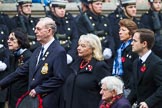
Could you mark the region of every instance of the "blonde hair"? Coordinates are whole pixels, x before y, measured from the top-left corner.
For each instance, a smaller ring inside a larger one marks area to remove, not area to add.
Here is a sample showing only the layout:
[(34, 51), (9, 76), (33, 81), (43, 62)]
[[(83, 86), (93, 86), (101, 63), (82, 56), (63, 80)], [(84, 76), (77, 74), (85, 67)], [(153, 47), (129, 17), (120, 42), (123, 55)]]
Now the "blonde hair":
[(93, 55), (92, 55), (95, 59), (100, 60), (98, 61), (104, 60), (103, 57), (102, 52), (102, 48), (100, 40), (101, 39), (97, 38), (99, 37), (93, 34), (88, 34), (84, 35), (81, 35), (79, 41), (82, 40), (83, 40), (87, 41), (89, 45), (92, 49)]

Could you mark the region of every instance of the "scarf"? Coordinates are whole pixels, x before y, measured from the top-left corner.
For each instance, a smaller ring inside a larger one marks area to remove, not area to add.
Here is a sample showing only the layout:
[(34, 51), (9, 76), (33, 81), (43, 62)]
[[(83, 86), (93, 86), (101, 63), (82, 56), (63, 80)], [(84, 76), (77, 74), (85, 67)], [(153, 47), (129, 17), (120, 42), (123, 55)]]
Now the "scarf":
[(131, 44), (132, 40), (128, 40), (127, 42), (122, 43), (120, 47), (117, 51), (117, 55), (113, 63), (113, 70), (112, 74), (115, 75), (122, 76), (123, 74), (123, 69), (122, 62), (121, 57), (122, 59), (121, 55), (122, 57), (122, 52), (123, 52), (125, 48)]
[(112, 104), (113, 104), (123, 96), (122, 94), (118, 94), (120, 95), (116, 95), (115, 98), (114, 96), (110, 102), (103, 101), (101, 105), (100, 104), (100, 108), (111, 108)]

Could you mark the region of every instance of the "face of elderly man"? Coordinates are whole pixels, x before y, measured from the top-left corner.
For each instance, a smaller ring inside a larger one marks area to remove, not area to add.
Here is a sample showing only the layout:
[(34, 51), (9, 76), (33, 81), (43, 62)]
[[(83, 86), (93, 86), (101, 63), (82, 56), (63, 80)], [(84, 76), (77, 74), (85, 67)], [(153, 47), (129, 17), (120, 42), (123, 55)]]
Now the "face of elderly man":
[(100, 93), (102, 96), (102, 100), (107, 101), (111, 101), (111, 100), (113, 97), (114, 91), (112, 91), (108, 90), (105, 83), (103, 83), (101, 87), (101, 89)]
[(41, 44), (45, 44), (51, 40), (52, 37), (53, 39), (53, 32), (51, 27), (47, 25), (49, 25), (55, 23), (52, 19), (48, 18), (46, 18), (44, 19), (39, 21), (36, 26), (35, 28), (35, 32), (38, 43), (39, 41)]

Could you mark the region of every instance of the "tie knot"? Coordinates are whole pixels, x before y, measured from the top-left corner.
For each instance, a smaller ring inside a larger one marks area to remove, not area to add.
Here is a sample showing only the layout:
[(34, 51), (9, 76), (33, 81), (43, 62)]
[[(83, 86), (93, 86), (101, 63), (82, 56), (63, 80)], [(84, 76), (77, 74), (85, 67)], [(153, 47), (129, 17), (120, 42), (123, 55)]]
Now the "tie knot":
[(142, 65), (142, 61), (139, 57), (138, 64), (140, 67)]

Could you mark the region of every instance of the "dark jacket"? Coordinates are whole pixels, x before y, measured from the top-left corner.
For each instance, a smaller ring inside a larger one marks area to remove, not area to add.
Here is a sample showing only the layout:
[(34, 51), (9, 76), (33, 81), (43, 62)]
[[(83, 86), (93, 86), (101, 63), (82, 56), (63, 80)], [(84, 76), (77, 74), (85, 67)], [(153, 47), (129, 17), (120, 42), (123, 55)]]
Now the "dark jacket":
[(132, 83), (132, 78), (133, 66), (133, 62), (138, 56), (138, 55), (132, 52), (132, 46), (131, 45), (127, 46), (123, 51), (122, 54), (122, 58), (124, 58), (122, 63), (124, 74), (123, 72), (123, 76), (121, 76), (125, 86), (125, 89), (129, 88), (130, 90), (132, 88), (131, 81)]
[(14, 72), (8, 76), (4, 79), (0, 81), (0, 85), (2, 89), (15, 81), (20, 79), (22, 75), (23, 76), (29, 75), (28, 76), (30, 77), (28, 78), (29, 84), (29, 90), (35, 89), (36, 93), (41, 95), (41, 96), (43, 100), (43, 108), (51, 108), (51, 106), (54, 106), (55, 108), (59, 108), (60, 94), (61, 90), (60, 90), (65, 80), (66, 76), (67, 67), (66, 58), (66, 54), (64, 48), (60, 46), (60, 44), (55, 40), (48, 48), (44, 55), (42, 59), (37, 66), (36, 66), (39, 53), (40, 53), (41, 47), (37, 48), (34, 52), (31, 57), (24, 65), (19, 68)]
[[(20, 98), (26, 91), (27, 93), (28, 87), (28, 76), (21, 76), (21, 79), (18, 80), (13, 83), (11, 83), (13, 84), (9, 86), (9, 93), (8, 91), (9, 96), (8, 98), (9, 104), (9, 108), (14, 108), (16, 107), (16, 103), (19, 97)], [(21, 66), (31, 57), (32, 53), (28, 50), (24, 51), (23, 53), (19, 54), (16, 53), (16, 52), (12, 54), (10, 54), (10, 65), (9, 69), (10, 73), (14, 72), (17, 68)]]
[(138, 72), (137, 65), (138, 59), (134, 61), (133, 68), (133, 75), (134, 87), (131, 92), (128, 98), (131, 104), (132, 104), (137, 101), (138, 104), (143, 101), (146, 102), (149, 108), (161, 108), (162, 106), (162, 60), (157, 56), (153, 53), (151, 53), (143, 64), (142, 66), (143, 66), (147, 67), (143, 70), (140, 69), (142, 68), (141, 66)]
[(131, 106), (128, 100), (124, 97), (123, 97), (118, 100), (113, 104), (112, 104), (111, 108), (131, 108)]
[(66, 108), (97, 108), (99, 107), (99, 103), (101, 99), (101, 95), (99, 94), (100, 90), (100, 81), (103, 77), (111, 75), (110, 73), (110, 69), (104, 61), (97, 61), (96, 59), (92, 59), (88, 65), (84, 68), (83, 69), (79, 69), (82, 59), (78, 58), (72, 65), (72, 72), (67, 79), (65, 86), (64, 92), (65, 90), (65, 97), (64, 95), (65, 100), (65, 104)]

